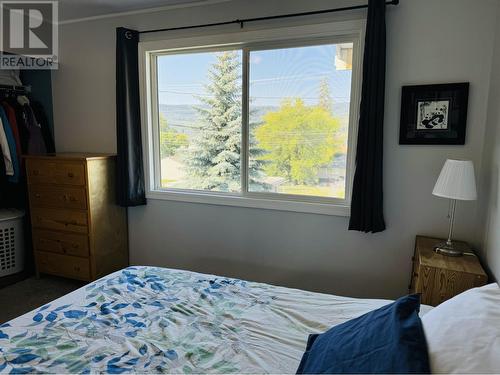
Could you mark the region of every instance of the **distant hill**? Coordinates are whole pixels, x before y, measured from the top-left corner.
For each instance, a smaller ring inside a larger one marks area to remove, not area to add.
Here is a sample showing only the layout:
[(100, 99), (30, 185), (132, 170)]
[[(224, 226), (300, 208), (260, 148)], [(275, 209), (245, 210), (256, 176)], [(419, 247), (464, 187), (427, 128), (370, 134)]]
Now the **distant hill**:
[[(200, 119), (198, 111), (191, 105), (170, 105), (160, 104), (160, 113), (162, 113), (167, 120), (168, 124), (174, 129), (185, 134), (190, 135), (198, 128)], [(250, 118), (250, 122), (256, 122), (260, 121), (263, 115), (268, 112), (278, 110), (279, 107), (275, 106), (260, 106), (258, 107), (254, 107)], [(349, 103), (335, 103), (333, 106), (333, 113), (343, 119), (347, 117), (349, 110)]]

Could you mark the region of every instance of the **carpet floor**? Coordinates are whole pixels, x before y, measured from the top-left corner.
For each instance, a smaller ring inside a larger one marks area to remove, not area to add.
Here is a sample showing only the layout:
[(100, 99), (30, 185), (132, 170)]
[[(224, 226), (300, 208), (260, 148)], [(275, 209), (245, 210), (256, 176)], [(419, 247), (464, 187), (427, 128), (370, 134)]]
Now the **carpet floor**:
[(83, 282), (62, 278), (43, 275), (40, 279), (32, 277), (12, 285), (4, 287), (0, 289), (0, 324), (4, 323), (39, 307), (49, 302), (73, 291), (84, 285)]

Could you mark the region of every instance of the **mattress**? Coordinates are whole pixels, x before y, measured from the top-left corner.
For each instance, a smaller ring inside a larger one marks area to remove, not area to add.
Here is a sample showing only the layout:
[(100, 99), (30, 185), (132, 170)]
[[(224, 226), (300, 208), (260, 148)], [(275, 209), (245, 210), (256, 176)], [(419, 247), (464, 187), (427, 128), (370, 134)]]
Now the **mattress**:
[(0, 326), (0, 372), (9, 373), (129, 373), (295, 373), (310, 334), (325, 331), (331, 327), (389, 303), (385, 300), (357, 299), (317, 293), (228, 278), (185, 271), (153, 267), (130, 267), (109, 275), (33, 311)]

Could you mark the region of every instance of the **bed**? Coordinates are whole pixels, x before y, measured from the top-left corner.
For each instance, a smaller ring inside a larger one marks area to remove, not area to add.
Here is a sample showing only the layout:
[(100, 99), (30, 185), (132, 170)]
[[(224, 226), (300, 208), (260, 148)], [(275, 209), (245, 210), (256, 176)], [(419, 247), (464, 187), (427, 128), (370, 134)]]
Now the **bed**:
[[(252, 282), (185, 271), (153, 267), (130, 267), (109, 275), (31, 312), (0, 326), (0, 372), (11, 373), (126, 373), (295, 373), (310, 333), (320, 332), (389, 303), (385, 300), (356, 299), (316, 293)], [(421, 315), (431, 309), (422, 305)]]

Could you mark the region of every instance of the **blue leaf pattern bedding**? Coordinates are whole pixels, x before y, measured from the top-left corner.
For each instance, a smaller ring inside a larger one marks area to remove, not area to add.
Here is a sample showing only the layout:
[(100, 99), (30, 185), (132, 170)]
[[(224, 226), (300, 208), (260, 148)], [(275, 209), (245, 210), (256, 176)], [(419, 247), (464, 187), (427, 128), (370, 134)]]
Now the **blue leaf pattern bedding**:
[(0, 326), (0, 372), (17, 374), (26, 373), (249, 373), (294, 373), (304, 350), (309, 333), (322, 331), (387, 303), (387, 301), (346, 298), (191, 272), (153, 267), (130, 267), (109, 275), (49, 304)]

